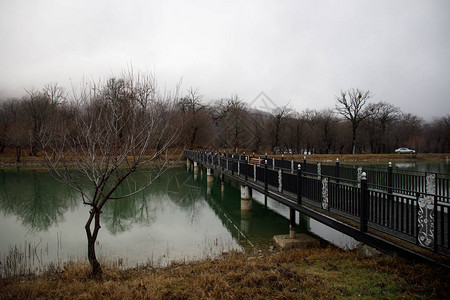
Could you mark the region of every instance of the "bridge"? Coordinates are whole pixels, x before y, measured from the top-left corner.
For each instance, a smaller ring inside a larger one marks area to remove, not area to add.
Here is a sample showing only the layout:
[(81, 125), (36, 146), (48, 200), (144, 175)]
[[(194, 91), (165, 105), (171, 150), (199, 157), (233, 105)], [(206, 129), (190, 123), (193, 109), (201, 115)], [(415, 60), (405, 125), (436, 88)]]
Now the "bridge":
[(407, 259), (437, 263), (447, 266), (450, 260), (449, 238), (450, 230), (449, 214), (450, 206), (450, 175), (444, 174), (394, 171), (391, 164), (383, 169), (342, 166), (337, 159), (336, 164), (309, 163), (305, 160), (299, 161), (280, 159), (201, 151), (196, 152), (185, 150), (184, 154), (188, 164), (193, 164), (194, 172), (200, 168), (206, 168), (208, 177), (212, 179), (213, 172), (219, 175), (223, 183), (226, 177), (238, 181), (241, 187), (241, 210), (251, 209), (251, 192), (255, 190), (289, 207), (290, 211), (290, 231), (295, 230), (295, 211), (308, 216), (361, 242), (387, 253), (394, 253)]

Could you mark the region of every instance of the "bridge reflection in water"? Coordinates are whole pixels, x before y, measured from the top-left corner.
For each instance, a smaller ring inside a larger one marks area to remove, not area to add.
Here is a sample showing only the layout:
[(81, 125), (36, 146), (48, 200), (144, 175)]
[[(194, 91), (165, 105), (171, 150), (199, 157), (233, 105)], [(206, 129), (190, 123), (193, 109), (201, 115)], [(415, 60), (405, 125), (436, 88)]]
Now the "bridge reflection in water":
[(395, 252), (404, 257), (419, 260), (434, 261), (431, 256), (438, 253), (445, 262), (449, 256), (449, 240), (450, 224), (449, 220), (450, 198), (449, 186), (450, 178), (449, 174), (409, 172), (394, 172), (391, 166), (384, 170), (359, 167), (355, 169), (342, 166), (337, 161), (335, 165), (310, 164), (305, 161), (299, 162), (266, 158), (253, 159), (249, 156), (213, 153), (204, 151), (198, 152), (185, 151), (188, 165), (192, 163), (199, 168), (207, 168), (209, 173), (214, 169), (222, 179), (231, 178), (247, 189), (255, 190), (289, 207), (291, 219), (289, 223), (293, 224), (293, 212), (297, 211), (371, 246), (375, 247), (385, 252)]
[[(206, 201), (236, 241), (246, 250), (252, 251), (261, 244), (266, 244), (275, 235), (286, 232), (289, 224), (289, 220), (285, 218), (285, 214), (277, 208), (270, 205), (270, 198), (264, 204), (264, 196), (261, 201), (253, 203), (252, 210), (246, 211), (241, 209), (239, 201), (233, 201), (233, 199), (239, 199), (240, 195), (239, 187), (235, 181), (228, 181), (225, 188), (221, 188), (221, 182), (219, 178), (209, 181), (206, 177), (206, 172), (199, 172), (193, 176), (200, 185), (192, 186)], [(309, 228), (309, 218), (305, 216), (296, 221), (301, 223), (302, 232), (308, 232)], [(193, 171), (193, 168), (188, 168), (189, 172)]]

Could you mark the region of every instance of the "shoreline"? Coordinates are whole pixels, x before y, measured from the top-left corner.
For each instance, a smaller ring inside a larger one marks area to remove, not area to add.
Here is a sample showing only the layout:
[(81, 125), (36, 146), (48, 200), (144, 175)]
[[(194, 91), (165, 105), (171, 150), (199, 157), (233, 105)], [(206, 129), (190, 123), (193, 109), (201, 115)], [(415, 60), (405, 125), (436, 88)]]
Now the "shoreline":
[(65, 298), (78, 299), (103, 297), (110, 298), (179, 299), (209, 299), (278, 298), (291, 299), (314, 298), (347, 298), (352, 297), (375, 298), (447, 298), (450, 290), (450, 275), (448, 270), (425, 264), (411, 263), (397, 257), (384, 255), (370, 258), (362, 256), (353, 250), (346, 251), (330, 245), (323, 247), (282, 251), (263, 251), (250, 254), (242, 253), (227, 253), (218, 258), (185, 263), (175, 263), (165, 268), (139, 267), (122, 270), (105, 266), (103, 279), (93, 279), (89, 274), (90, 269), (87, 263), (77, 262), (69, 264), (59, 269), (51, 269), (41, 275), (24, 278), (0, 278), (0, 299), (18, 298)]
[[(370, 163), (379, 164), (393, 162), (414, 162), (437, 161), (449, 161), (450, 153), (419, 153), (414, 157), (408, 154), (330, 154), (292, 155), (289, 154), (282, 157), (286, 160), (304, 161), (305, 157), (307, 161), (330, 163), (335, 163), (337, 158), (342, 165), (360, 163), (366, 164)], [(15, 160), (15, 156), (8, 153), (0, 153), (0, 169), (22, 168), (29, 169), (48, 169), (42, 157), (24, 156), (19, 164)], [(183, 163), (183, 158), (181, 154), (179, 155), (172, 155), (169, 157), (169, 161), (177, 163)], [(268, 154), (267, 157), (270, 158), (281, 159), (282, 155), (281, 154), (273, 155)], [(259, 154), (255, 153), (255, 157), (264, 157), (266, 154)], [(148, 166), (152, 165), (151, 161)]]

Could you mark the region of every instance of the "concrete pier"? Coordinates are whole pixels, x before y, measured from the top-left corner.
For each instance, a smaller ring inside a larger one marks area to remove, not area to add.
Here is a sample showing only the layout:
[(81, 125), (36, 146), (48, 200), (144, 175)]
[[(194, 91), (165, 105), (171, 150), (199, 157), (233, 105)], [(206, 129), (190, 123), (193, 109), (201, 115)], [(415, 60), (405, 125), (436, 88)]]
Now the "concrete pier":
[(250, 224), (252, 215), (252, 211), (250, 210), (241, 210), (240, 227), (243, 233), (248, 234), (249, 232)]
[(294, 209), (290, 208), (289, 227), (289, 235), (277, 235), (273, 237), (274, 241), (282, 250), (286, 250), (294, 248), (300, 248), (319, 247), (320, 243), (318, 240), (312, 237), (305, 234), (297, 234), (295, 230), (296, 224), (296, 213)]
[(250, 187), (245, 185), (241, 185), (241, 210), (251, 210), (252, 208), (252, 191)]
[(211, 191), (213, 184), (214, 180), (213, 176), (209, 176), (208, 174), (207, 179), (207, 195), (211, 195)]
[(213, 170), (212, 169), (208, 167), (207, 170), (207, 181), (208, 183), (211, 182), (211, 184), (214, 180), (213, 174)]
[(291, 208), (290, 209), (290, 218), (289, 233), (289, 237), (292, 239), (294, 239), (296, 234), (295, 229), (295, 210)]
[(287, 250), (295, 248), (310, 248), (317, 247), (321, 246), (319, 240), (305, 234), (296, 234), (294, 238), (290, 238), (290, 236), (288, 235), (277, 235), (273, 238), (275, 243), (282, 249), (280, 250)]

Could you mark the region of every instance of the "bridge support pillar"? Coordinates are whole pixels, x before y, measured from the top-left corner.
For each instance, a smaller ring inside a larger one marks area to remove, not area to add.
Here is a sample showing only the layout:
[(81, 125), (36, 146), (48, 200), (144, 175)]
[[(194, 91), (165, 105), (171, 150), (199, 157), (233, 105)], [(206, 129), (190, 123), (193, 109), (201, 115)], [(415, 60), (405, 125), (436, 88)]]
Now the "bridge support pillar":
[(213, 174), (213, 170), (212, 169), (208, 167), (207, 170), (207, 182), (210, 183), (208, 182), (213, 182), (214, 180)]
[(241, 210), (251, 210), (252, 208), (252, 191), (250, 187), (246, 185), (241, 185)]
[(186, 165), (188, 169), (190, 168), (191, 164), (190, 160), (189, 159), (188, 157), (186, 160)]
[(193, 170), (194, 176), (194, 180), (197, 180), (198, 179), (199, 167), (197, 162), (195, 160), (193, 163)]
[(249, 231), (250, 223), (251, 222), (252, 212), (251, 210), (242, 210), (241, 212), (240, 227), (243, 233), (244, 232), (246, 235)]
[(289, 234), (289, 238), (294, 239), (295, 237), (295, 210), (291, 208), (290, 209), (290, 219)]
[(207, 195), (210, 195), (211, 193), (212, 185), (213, 187), (214, 178), (211, 174), (210, 176), (208, 171), (211, 169), (207, 169)]

